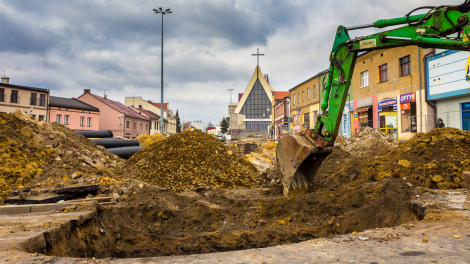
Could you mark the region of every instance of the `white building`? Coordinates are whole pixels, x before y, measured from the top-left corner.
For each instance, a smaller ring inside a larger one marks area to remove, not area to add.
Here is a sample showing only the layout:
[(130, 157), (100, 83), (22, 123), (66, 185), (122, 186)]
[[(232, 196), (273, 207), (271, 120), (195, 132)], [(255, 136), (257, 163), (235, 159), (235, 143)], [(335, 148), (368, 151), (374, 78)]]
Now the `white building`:
[[(452, 127), (470, 131), (470, 57), (470, 52), (456, 51), (444, 51), (426, 58), (426, 74), (427, 78), (426, 89), (426, 100), (435, 102), (436, 110), (437, 115), (432, 118), (434, 122), (438, 118), (442, 118), (446, 127)], [(430, 117), (427, 121), (430, 122)]]
[(193, 122), (189, 122), (189, 127), (192, 126), (199, 130), (204, 131), (202, 132), (206, 132), (207, 124), (200, 121), (191, 121)]

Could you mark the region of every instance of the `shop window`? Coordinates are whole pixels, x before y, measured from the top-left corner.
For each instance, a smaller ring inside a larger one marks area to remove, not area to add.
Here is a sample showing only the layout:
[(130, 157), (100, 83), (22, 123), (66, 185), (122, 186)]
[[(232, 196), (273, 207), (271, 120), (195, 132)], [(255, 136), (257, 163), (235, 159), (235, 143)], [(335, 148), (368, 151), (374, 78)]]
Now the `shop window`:
[(388, 75), (387, 68), (387, 64), (386, 64), (379, 66), (379, 81), (380, 83), (388, 81)]
[(401, 116), (401, 122), (402, 132), (417, 132), (416, 106), (416, 102), (412, 102), (408, 103), (402, 103), (401, 106), (402, 115)]
[(400, 76), (405, 76), (411, 74), (411, 68), (410, 57), (409, 55), (405, 57), (399, 59), (400, 61)]
[(306, 123), (309, 123), (310, 118), (309, 117), (309, 113), (305, 113), (304, 116), (304, 121), (302, 122)]
[(363, 71), (365, 72), (361, 72), (361, 88), (369, 86), (369, 76), (368, 71)]

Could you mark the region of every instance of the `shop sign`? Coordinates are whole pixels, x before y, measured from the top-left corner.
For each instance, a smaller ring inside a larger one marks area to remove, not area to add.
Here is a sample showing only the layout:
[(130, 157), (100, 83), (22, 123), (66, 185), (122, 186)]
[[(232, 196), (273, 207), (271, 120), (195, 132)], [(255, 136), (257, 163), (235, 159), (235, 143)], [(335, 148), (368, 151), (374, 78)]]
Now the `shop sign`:
[(396, 112), (397, 110), (397, 104), (394, 104), (393, 107), (393, 111)]
[(400, 104), (412, 102), (415, 102), (416, 100), (416, 92), (410, 92), (412, 93), (401, 94), (400, 97)]
[(411, 109), (410, 108), (410, 103), (404, 103), (402, 104), (401, 105), (401, 110), (403, 111)]
[(293, 130), (300, 130), (301, 126), (299, 125), (295, 125), (297, 126), (293, 126)]
[(391, 99), (390, 99), (379, 101), (378, 103), (378, 107), (381, 107), (393, 105), (397, 104), (397, 99), (395, 98)]
[(354, 119), (357, 119), (358, 114), (356, 113), (354, 113)]
[(288, 125), (288, 121), (284, 121), (284, 123), (283, 124), (287, 126)]
[(369, 97), (369, 98), (362, 99), (357, 101), (357, 108), (361, 108), (373, 105), (373, 97)]
[(381, 113), (382, 111), (382, 107), (378, 107), (378, 113)]

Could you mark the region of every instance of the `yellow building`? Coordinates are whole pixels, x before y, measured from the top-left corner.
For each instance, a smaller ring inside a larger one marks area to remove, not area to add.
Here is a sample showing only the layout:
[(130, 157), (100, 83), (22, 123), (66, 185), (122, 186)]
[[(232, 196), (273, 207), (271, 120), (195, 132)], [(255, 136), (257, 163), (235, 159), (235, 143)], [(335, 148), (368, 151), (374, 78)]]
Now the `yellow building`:
[(357, 58), (352, 81), (354, 106), (353, 130), (355, 134), (362, 127), (366, 126), (379, 128), (383, 131), (392, 135), (399, 140), (406, 140), (416, 135), (417, 132), (428, 132), (426, 125), (426, 116), (434, 114), (434, 109), (425, 102), (425, 79), (423, 57), (431, 51), (413, 46), (408, 46), (382, 50), (378, 50), (365, 53)]
[(19, 109), (24, 114), (28, 114), (39, 121), (50, 122), (47, 119), (48, 115), (49, 93), (48, 89), (37, 88), (33, 87), (22, 86), (9, 84), (9, 78), (5, 76), (1, 78), (0, 89), (0, 112), (12, 113)]
[(301, 124), (308, 123), (309, 128), (313, 128), (316, 122), (317, 116), (320, 112), (321, 94), (323, 84), (323, 80), (329, 71), (324, 71), (319, 73), (305, 81), (297, 85), (289, 90), (290, 96), (290, 108), (291, 112), (290, 115), (293, 121), (290, 128), (293, 133), (300, 130)]

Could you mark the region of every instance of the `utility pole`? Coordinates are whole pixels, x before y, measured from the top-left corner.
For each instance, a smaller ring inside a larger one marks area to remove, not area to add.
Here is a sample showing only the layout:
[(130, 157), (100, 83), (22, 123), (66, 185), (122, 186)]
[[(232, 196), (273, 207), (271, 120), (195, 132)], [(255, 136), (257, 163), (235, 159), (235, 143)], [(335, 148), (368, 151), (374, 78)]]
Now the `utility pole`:
[(231, 92), (235, 89), (228, 89), (228, 90), (230, 93), (230, 104), (229, 108), (230, 114), (230, 136), (232, 137), (233, 130), (232, 127), (232, 96)]
[(163, 136), (164, 134), (164, 129), (163, 131), (164, 123), (164, 116), (163, 111), (164, 113), (163, 107), (164, 109), (163, 92), (163, 15), (167, 14), (168, 13), (172, 13), (169, 8), (164, 11), (163, 10), (160, 6), (159, 9), (160, 10), (154, 9), (152, 10), (157, 14), (161, 13), (162, 15), (162, 28), (161, 47), (161, 116), (160, 121), (161, 119), (160, 127), (160, 131)]

